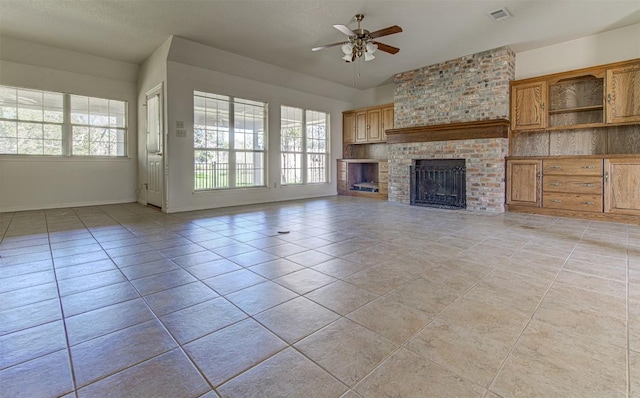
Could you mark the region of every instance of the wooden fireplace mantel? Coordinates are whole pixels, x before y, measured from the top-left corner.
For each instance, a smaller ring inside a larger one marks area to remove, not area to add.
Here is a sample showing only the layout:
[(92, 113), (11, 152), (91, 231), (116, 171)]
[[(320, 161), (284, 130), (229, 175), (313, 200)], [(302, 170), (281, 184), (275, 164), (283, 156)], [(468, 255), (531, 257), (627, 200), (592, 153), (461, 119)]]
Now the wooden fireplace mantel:
[(507, 119), (497, 119), (495, 120), (467, 122), (434, 125), (392, 129), (386, 131), (387, 139), (388, 144), (402, 143), (423, 142), (478, 139), (495, 138), (508, 138), (508, 134), (510, 123)]

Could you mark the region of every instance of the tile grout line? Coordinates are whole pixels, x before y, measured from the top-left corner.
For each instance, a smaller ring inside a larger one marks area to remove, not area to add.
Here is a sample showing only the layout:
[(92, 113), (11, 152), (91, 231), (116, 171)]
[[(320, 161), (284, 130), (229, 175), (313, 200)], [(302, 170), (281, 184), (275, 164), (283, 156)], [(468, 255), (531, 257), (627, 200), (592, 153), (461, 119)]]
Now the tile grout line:
[[(105, 379), (118, 373), (126, 370), (171, 351), (169, 350), (153, 356), (142, 361), (131, 365), (117, 371), (117, 372), (105, 375), (93, 381), (82, 387), (84, 388)], [(73, 393), (77, 396), (77, 392), (78, 390), (75, 378), (75, 372), (71, 352), (71, 346), (69, 342), (68, 334), (66, 326), (66, 321), (64, 317), (64, 311), (63, 313), (63, 319), (65, 326), (65, 332), (71, 365), (72, 375), (73, 373), (74, 389)], [(126, 280), (136, 292), (154, 316), (157, 321), (165, 328), (156, 315), (148, 306), (147, 302), (127, 277), (122, 272), (120, 268), (116, 264), (116, 267)], [(75, 210), (73, 210), (75, 215), (87, 231), (98, 244), (102, 246), (91, 230), (85, 223)], [(95, 337), (86, 341), (90, 341), (133, 326), (139, 325), (145, 322), (141, 322), (100, 336)], [(106, 213), (102, 212), (120, 225), (122, 225), (120, 222), (114, 219)], [(110, 261), (113, 261), (111, 256), (105, 251)], [(174, 340), (178, 348), (180, 346), (178, 342)], [(61, 297), (59, 294), (60, 304), (62, 308)], [(173, 336), (167, 331), (168, 334), (173, 340)]]
[[(354, 322), (372, 332), (398, 345), (398, 347), (392, 351), (380, 361), (354, 385), (354, 388), (378, 369), (391, 357), (403, 348), (425, 360), (433, 363), (450, 371), (460, 378), (467, 380), (472, 384), (480, 386), (479, 384), (467, 378), (462, 376), (451, 370), (446, 366), (423, 356), (406, 347), (406, 344), (412, 339), (424, 330), (436, 320), (437, 316), (441, 314), (460, 300), (470, 291), (482, 282), (484, 278), (493, 273), (497, 268), (494, 268), (458, 297), (452, 302), (435, 315), (434, 315), (432, 319), (410, 336), (402, 343), (399, 344), (383, 336), (352, 319), (344, 317)], [(398, 288), (395, 288), (370, 302), (373, 302), (387, 296)], [(428, 270), (420, 274), (422, 275), (428, 272)], [(351, 313), (356, 311), (356, 310), (349, 312)]]
[[(77, 398), (77, 384), (74, 364), (73, 363), (73, 358), (71, 352), (71, 348), (64, 309), (62, 303), (62, 297), (60, 291), (58, 276), (53, 255), (53, 249), (51, 248), (51, 244), (48, 219), (46, 209), (44, 212), (45, 223), (47, 228), (47, 238), (49, 242), (51, 257), (51, 261), (56, 285), (56, 289), (58, 296), (58, 303), (60, 310), (64, 330), (67, 353), (69, 360), (69, 365), (71, 373), (72, 385), (73, 390), (71, 392)], [(77, 216), (74, 210), (73, 213)]]
[[(91, 385), (114, 375), (141, 364), (149, 361), (176, 349), (179, 349), (213, 392), (217, 394), (217, 392), (201, 370), (186, 352), (184, 348), (176, 339), (157, 315), (150, 306), (145, 298), (127, 276), (122, 271), (120, 267), (114, 262), (119, 271), (143, 301), (146, 307), (154, 317), (154, 320), (158, 322), (169, 337), (173, 340), (176, 345), (176, 347), (148, 358), (119, 370), (113, 373), (106, 375), (95, 380), (83, 387), (87, 387)], [(94, 239), (96, 239), (92, 231), (87, 227), (79, 216), (78, 217), (80, 220)], [(122, 223), (105, 213), (109, 217), (120, 225), (124, 227)], [(123, 330), (133, 326), (139, 325), (144, 322), (134, 324), (118, 330)], [(113, 261), (112, 257), (105, 251), (105, 252), (111, 261)], [(137, 234), (125, 227), (128, 230), (135, 235)], [(182, 266), (177, 265), (182, 269)]]
[[(553, 280), (549, 285), (540, 299), (533, 312), (514, 343), (508, 351), (487, 387), (486, 388), (489, 392), (497, 380), (498, 377), (506, 365), (513, 352), (530, 324), (548, 293), (554, 285), (560, 274), (563, 270), (566, 264), (573, 253), (576, 250), (578, 243), (575, 243), (572, 251), (568, 254)], [(582, 239), (588, 228), (588, 226), (582, 232), (580, 239)]]

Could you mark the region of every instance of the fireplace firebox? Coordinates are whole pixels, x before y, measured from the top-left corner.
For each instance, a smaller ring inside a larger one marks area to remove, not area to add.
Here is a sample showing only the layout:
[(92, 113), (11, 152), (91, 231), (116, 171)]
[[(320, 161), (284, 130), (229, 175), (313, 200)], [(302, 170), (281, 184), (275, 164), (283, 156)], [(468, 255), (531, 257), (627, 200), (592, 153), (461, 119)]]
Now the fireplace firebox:
[(466, 170), (465, 159), (418, 159), (413, 161), (410, 171), (410, 205), (454, 209), (466, 209)]

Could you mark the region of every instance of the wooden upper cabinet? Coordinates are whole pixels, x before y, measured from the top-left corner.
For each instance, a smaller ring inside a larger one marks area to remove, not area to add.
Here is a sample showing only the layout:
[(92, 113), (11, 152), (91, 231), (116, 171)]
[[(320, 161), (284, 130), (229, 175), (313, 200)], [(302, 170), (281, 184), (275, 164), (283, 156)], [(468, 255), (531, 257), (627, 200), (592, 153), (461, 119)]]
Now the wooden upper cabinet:
[(516, 131), (523, 130), (540, 130), (547, 127), (547, 113), (545, 108), (545, 104), (547, 96), (547, 85), (545, 81), (523, 84), (513, 84), (511, 87), (511, 116), (512, 130)]
[(367, 142), (377, 142), (381, 141), (381, 111), (378, 109), (374, 110), (367, 111)]
[(381, 127), (382, 133), (382, 138), (381, 136), (382, 141), (386, 141), (387, 137), (386, 134), (386, 130), (394, 128), (394, 106), (389, 106), (391, 107), (386, 107), (382, 109), (382, 123)]
[(356, 124), (355, 123), (355, 113), (351, 112), (347, 113), (343, 113), (343, 143), (354, 143), (355, 141)]
[(531, 159), (533, 160), (511, 160), (507, 161), (507, 193), (506, 204), (521, 205), (537, 207), (541, 207), (541, 186), (540, 181), (542, 162), (541, 160)]
[(613, 213), (632, 215), (640, 215), (640, 158), (632, 159), (617, 159), (613, 158), (604, 160), (605, 199), (604, 202), (604, 212)]
[[(357, 144), (378, 143), (386, 141), (386, 130), (394, 128), (394, 110), (393, 103), (389, 105), (379, 106), (343, 112), (343, 140), (344, 144)], [(353, 134), (348, 133), (352, 127)]]
[(367, 111), (362, 111), (355, 114), (355, 143), (363, 143), (367, 141)]
[(615, 123), (640, 122), (640, 63), (636, 63), (631, 65), (623, 67), (608, 69), (606, 79), (606, 123)]

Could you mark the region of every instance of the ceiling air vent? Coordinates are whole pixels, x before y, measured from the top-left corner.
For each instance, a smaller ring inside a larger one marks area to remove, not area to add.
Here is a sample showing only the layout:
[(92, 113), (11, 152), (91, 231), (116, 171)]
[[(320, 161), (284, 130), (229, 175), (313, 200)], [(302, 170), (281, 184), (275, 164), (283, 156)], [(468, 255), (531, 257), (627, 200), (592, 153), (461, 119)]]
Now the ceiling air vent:
[(496, 21), (500, 21), (511, 17), (512, 15), (505, 6), (503, 8), (492, 11), (487, 14), (491, 18)]

